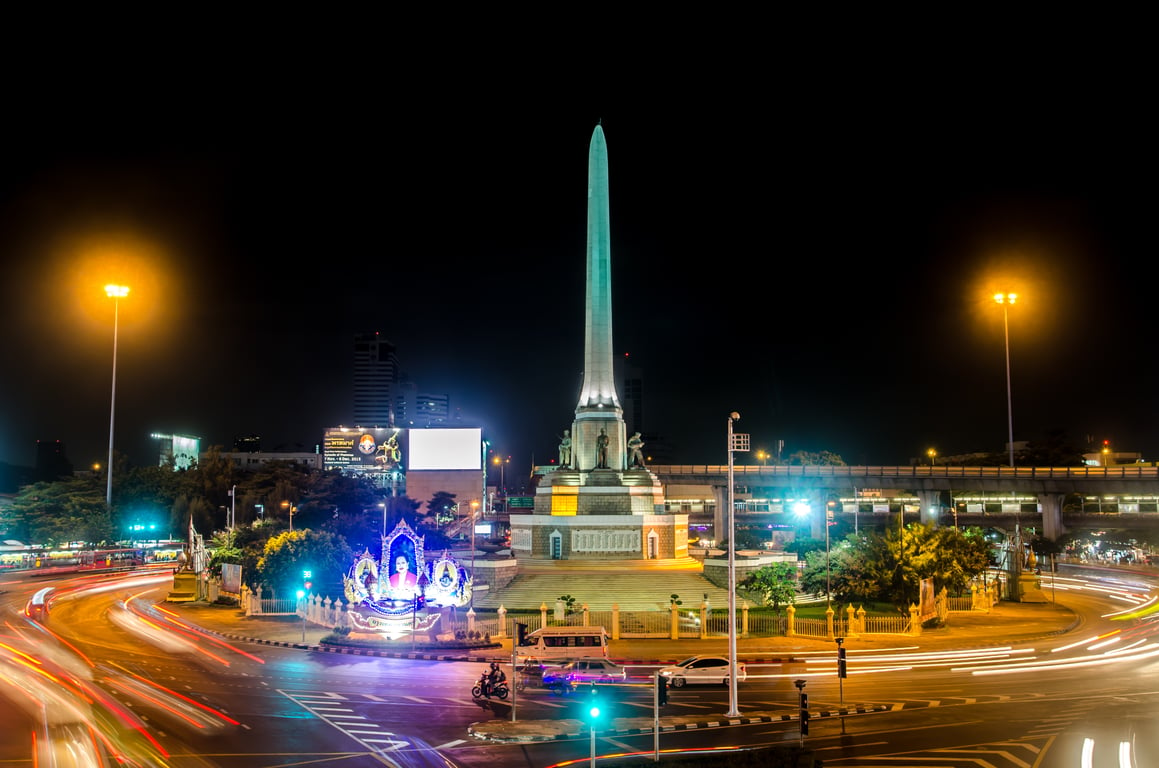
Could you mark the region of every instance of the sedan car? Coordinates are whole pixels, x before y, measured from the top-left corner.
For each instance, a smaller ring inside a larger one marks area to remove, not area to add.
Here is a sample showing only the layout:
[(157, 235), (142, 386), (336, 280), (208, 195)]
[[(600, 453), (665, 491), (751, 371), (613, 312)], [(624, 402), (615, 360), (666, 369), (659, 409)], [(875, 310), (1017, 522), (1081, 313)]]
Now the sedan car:
[(623, 682), (626, 678), (626, 669), (605, 658), (585, 658), (576, 660), (560, 666), (551, 666), (543, 668), (542, 679), (544, 686), (558, 693), (564, 693), (581, 684)]
[[(697, 655), (684, 660), (675, 665), (664, 667), (659, 670), (659, 675), (667, 679), (672, 687), (679, 688), (687, 684), (728, 684), (730, 669), (730, 663), (728, 658), (716, 656), (705, 656)], [(746, 672), (743, 662), (737, 662), (737, 679), (740, 683), (746, 680)]]

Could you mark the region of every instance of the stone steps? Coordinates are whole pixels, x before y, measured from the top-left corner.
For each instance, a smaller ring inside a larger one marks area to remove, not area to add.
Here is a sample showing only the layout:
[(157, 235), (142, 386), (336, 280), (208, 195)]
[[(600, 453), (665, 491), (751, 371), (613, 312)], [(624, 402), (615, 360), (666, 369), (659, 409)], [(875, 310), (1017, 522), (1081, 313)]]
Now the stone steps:
[(553, 573), (534, 573), (520, 574), (506, 586), (482, 591), (477, 595), (474, 604), (476, 608), (497, 609), (501, 605), (509, 610), (537, 610), (544, 603), (549, 610), (554, 610), (556, 600), (563, 595), (574, 596), (576, 609), (586, 604), (590, 610), (611, 610), (614, 604), (622, 611), (664, 610), (669, 607), (671, 594), (677, 594), (682, 603), (681, 610), (697, 610), (707, 594), (711, 607), (720, 608), (727, 606), (727, 591), (712, 584), (699, 572), (686, 570), (666, 571), (582, 571), (577, 568)]

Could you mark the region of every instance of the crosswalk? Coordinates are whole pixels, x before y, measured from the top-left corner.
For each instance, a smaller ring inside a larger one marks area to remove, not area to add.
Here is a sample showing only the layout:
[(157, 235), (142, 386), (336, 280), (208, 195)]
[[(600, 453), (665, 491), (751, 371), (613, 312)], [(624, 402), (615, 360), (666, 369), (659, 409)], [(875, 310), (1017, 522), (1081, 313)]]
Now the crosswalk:
[[(1052, 741), (1074, 723), (1083, 721), (1097, 705), (1090, 700), (1076, 700), (1059, 708), (1056, 714), (1033, 725), (1022, 738), (946, 748), (928, 749), (861, 757), (836, 755), (841, 745), (826, 746), (823, 741), (814, 742), (814, 749), (827, 767), (859, 768), (1033, 768), (1041, 764), (1042, 755)], [(451, 703), (464, 703), (460, 696), (386, 696), (370, 693), (344, 693), (328, 691), (279, 689), (279, 693), (391, 764), (390, 753), (408, 749), (435, 749), (415, 737), (396, 733), (367, 714), (368, 706), (407, 703), (414, 705), (430, 705), (444, 708)], [(818, 703), (809, 710), (816, 720), (851, 715), (972, 704), (997, 703), (1037, 699), (1034, 693), (1019, 696), (999, 695), (937, 699), (899, 699), (834, 706)], [(791, 703), (780, 701), (751, 701), (745, 703), (744, 710), (762, 713), (770, 722), (795, 720), (797, 709)], [(707, 722), (718, 723), (712, 714), (720, 705), (692, 701), (684, 702), (670, 700), (664, 711), (665, 716), (703, 714)], [(532, 693), (537, 707), (558, 711), (570, 706), (569, 698), (550, 695), (543, 691)], [(642, 715), (652, 712), (651, 702), (624, 700), (619, 703), (628, 718), (634, 710)], [(449, 748), (460, 742), (450, 742), (437, 748)]]

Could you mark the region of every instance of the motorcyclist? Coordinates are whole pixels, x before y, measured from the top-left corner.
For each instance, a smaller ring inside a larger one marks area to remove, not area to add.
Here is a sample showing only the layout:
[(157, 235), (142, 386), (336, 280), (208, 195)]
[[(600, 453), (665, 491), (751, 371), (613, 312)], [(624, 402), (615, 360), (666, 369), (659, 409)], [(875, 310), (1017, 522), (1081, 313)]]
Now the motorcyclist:
[(491, 662), (489, 670), (487, 674), (487, 696), (501, 683), (505, 682), (506, 678), (498, 663), (496, 662)]

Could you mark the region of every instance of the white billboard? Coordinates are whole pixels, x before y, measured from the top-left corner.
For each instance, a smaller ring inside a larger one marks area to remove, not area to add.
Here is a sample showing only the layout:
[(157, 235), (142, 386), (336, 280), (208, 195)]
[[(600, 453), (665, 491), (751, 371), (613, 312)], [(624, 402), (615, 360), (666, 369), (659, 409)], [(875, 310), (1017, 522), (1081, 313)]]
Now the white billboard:
[(482, 470), (482, 428), (436, 429), (413, 429), (408, 430), (409, 452), (407, 458), (407, 470)]

